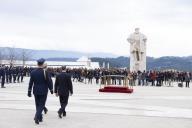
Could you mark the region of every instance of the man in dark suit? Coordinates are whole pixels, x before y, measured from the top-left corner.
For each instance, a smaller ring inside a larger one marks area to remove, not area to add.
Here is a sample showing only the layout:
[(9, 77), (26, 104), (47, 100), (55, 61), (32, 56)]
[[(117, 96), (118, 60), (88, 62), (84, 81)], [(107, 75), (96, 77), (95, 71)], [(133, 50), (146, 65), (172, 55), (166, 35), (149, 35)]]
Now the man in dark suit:
[(52, 95), (53, 93), (53, 86), (52, 81), (47, 72), (43, 69), (44, 67), (44, 65), (45, 59), (40, 59), (36, 62), (38, 63), (38, 68), (32, 71), (31, 74), (28, 90), (28, 96), (31, 97), (31, 92), (33, 87), (33, 93), (35, 98), (36, 112), (35, 117), (34, 119), (36, 124), (39, 124), (40, 121), (41, 123), (43, 118), (42, 116), (42, 112), (45, 106), (46, 98), (47, 100), (48, 88), (50, 91)]
[(65, 109), (68, 103), (69, 94), (72, 95), (73, 93), (73, 88), (72, 84), (71, 77), (67, 72), (66, 74), (66, 68), (64, 65), (62, 68), (62, 72), (58, 75), (56, 77), (54, 92), (55, 92), (57, 97), (59, 96), (60, 103), (61, 107), (58, 112), (59, 119), (60, 118), (62, 118), (62, 113), (64, 117), (65, 115), (66, 117), (66, 113)]

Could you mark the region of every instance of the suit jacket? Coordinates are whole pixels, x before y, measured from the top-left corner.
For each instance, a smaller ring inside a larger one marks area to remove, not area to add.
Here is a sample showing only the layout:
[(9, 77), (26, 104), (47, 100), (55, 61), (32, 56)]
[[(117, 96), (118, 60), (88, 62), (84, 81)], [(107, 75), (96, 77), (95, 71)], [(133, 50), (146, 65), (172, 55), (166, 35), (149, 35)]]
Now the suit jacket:
[(73, 87), (71, 79), (71, 76), (68, 74), (64, 72), (63, 72), (58, 75), (56, 77), (54, 92), (59, 94), (60, 95), (65, 96), (69, 96), (69, 91), (72, 95), (73, 93)]
[(49, 72), (46, 72), (46, 76), (45, 77), (45, 72), (42, 68), (38, 68), (34, 70), (31, 73), (30, 81), (29, 84), (28, 91), (31, 91), (33, 86), (33, 94), (38, 95), (46, 95), (48, 92), (48, 87), (50, 91), (53, 90), (53, 85), (52, 80), (49, 74), (47, 73)]

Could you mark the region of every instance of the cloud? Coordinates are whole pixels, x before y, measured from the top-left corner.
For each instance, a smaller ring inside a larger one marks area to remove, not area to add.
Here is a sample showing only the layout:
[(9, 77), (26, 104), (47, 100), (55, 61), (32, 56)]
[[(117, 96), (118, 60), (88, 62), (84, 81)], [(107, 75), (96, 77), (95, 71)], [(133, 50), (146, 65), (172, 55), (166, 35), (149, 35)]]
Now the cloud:
[(192, 10), (191, 6), (192, 2), (188, 0), (144, 0), (69, 0), (35, 0), (31, 1), (21, 0), (0, 0), (0, 14), (1, 18), (0, 23), (0, 42), (1, 46), (11, 46), (41, 49), (75, 50), (80, 51), (97, 52), (109, 52), (120, 55), (129, 55), (129, 44), (126, 40), (129, 34), (133, 32), (135, 27), (140, 27), (142, 32), (148, 37), (147, 48), (147, 52), (149, 56), (156, 56), (175, 55), (180, 56), (191, 55), (191, 50), (187, 47), (191, 45), (190, 33), (192, 33), (192, 17), (191, 19)]

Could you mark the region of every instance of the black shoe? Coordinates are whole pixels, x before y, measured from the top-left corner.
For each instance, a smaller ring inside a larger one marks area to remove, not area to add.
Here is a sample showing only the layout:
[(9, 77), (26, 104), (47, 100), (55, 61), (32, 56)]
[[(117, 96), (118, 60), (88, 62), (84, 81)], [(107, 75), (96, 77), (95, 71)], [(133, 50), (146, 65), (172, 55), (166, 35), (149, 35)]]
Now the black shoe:
[(7, 88), (4, 86), (0, 87), (3, 88)]
[(39, 120), (37, 119), (35, 119), (35, 124), (39, 124)]
[[(42, 118), (38, 120), (39, 119), (37, 119), (39, 122), (43, 122), (43, 116)], [(34, 121), (36, 121), (36, 119), (34, 116)]]
[(63, 112), (63, 116), (66, 117), (66, 112)]
[(40, 121), (38, 122), (43, 122), (43, 118), (42, 118), (38, 120)]
[(62, 118), (62, 113), (60, 112), (58, 112), (58, 117), (61, 118)]
[(46, 113), (47, 115), (48, 110), (46, 107), (44, 110), (45, 115)]

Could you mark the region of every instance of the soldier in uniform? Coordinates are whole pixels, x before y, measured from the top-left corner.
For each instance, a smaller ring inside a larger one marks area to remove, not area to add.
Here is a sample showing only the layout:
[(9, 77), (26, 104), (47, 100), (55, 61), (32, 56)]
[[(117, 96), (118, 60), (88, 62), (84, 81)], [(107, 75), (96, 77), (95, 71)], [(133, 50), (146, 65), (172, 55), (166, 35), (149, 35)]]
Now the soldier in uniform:
[(66, 74), (66, 67), (62, 67), (62, 73), (61, 73), (58, 75), (56, 77), (54, 92), (55, 92), (57, 97), (59, 96), (60, 103), (61, 107), (58, 112), (59, 119), (60, 118), (62, 118), (62, 114), (64, 116), (66, 116), (66, 113), (65, 109), (68, 103), (69, 94), (69, 92), (71, 96), (73, 93), (73, 88), (72, 84), (71, 77), (67, 72)]
[(18, 83), (23, 82), (23, 67), (17, 67), (17, 81)]
[(13, 69), (13, 82), (16, 83), (16, 78), (18, 74), (17, 68), (15, 66)]
[(1, 88), (5, 88), (4, 83), (5, 85), (5, 70), (4, 66), (1, 66), (0, 69), (0, 74), (1, 84)]
[(34, 119), (36, 124), (39, 124), (40, 121), (41, 123), (43, 118), (42, 116), (42, 112), (45, 107), (45, 103), (47, 98), (48, 90), (49, 89), (52, 95), (53, 93), (53, 86), (51, 80), (51, 79), (48, 74), (49, 73), (44, 70), (44, 65), (45, 59), (42, 58), (42, 59), (37, 60), (38, 66), (38, 68), (32, 71), (31, 74), (28, 90), (28, 96), (31, 97), (31, 92), (33, 87), (33, 92), (35, 100), (36, 110), (35, 118)]
[(6, 66), (5, 70), (6, 80), (7, 85), (9, 82), (9, 73), (10, 75), (9, 71), (9, 67), (7, 66)]
[(13, 67), (11, 65), (8, 72), (9, 72), (9, 83), (12, 83), (12, 79), (13, 71)]
[(20, 83), (21, 73), (21, 67), (17, 67), (17, 71), (16, 69), (17, 73), (17, 82)]
[(20, 71), (21, 75), (21, 82), (23, 82), (24, 74), (24, 68), (22, 66)]

